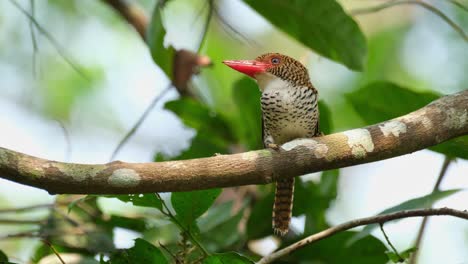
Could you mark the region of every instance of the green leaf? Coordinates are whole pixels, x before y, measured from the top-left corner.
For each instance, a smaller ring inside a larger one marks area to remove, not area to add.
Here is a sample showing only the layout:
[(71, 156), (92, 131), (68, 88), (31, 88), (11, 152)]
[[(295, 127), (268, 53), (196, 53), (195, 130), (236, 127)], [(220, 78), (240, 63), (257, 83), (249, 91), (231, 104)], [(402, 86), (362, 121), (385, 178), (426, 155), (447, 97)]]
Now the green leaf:
[(259, 149), (263, 147), (262, 136), (262, 114), (260, 104), (260, 100), (261, 94), (256, 83), (249, 78), (243, 78), (233, 84), (233, 98), (238, 110), (237, 124), (236, 126), (239, 130), (241, 142), (245, 144), (250, 150)]
[[(203, 233), (202, 237), (204, 241), (203, 245), (209, 245), (209, 251), (216, 251), (227, 248), (237, 242), (241, 238), (241, 234), (238, 229), (239, 224), (244, 214), (244, 208), (235, 215), (231, 217), (225, 221), (210, 229), (209, 232)], [(203, 227), (203, 226), (200, 222), (200, 226)]]
[(8, 262), (8, 258), (6, 254), (2, 251), (0, 249), (0, 263), (7, 262)]
[(229, 253), (214, 254), (207, 258), (203, 260), (202, 264), (253, 264), (254, 262), (246, 257), (234, 252), (227, 252)]
[(171, 198), (171, 202), (173, 207), (177, 214), (176, 217), (181, 223), (185, 227), (191, 226), (193, 222), (205, 212), (206, 212), (222, 191), (221, 189), (210, 189), (206, 190), (187, 192), (178, 192), (172, 193)]
[[(434, 92), (416, 92), (389, 82), (375, 82), (347, 94), (346, 97), (351, 104), (367, 125), (370, 125), (392, 119), (409, 113), (425, 106), (441, 96)], [(451, 140), (430, 148), (429, 149), (445, 154), (452, 157), (456, 157), (468, 159), (468, 135)]]
[[(436, 202), (451, 195), (461, 190), (459, 189), (454, 189), (452, 190), (440, 191), (432, 193), (431, 194), (409, 200), (380, 212), (378, 215), (387, 214), (405, 210), (418, 209), (430, 208)], [(367, 236), (371, 233), (374, 228), (378, 227), (377, 223), (366, 226), (363, 230), (355, 235), (349, 242), (350, 244), (362, 238)]]
[(110, 260), (106, 263), (113, 264), (131, 264), (135, 263), (156, 264), (162, 264), (169, 263), (160, 250), (156, 247), (150, 243), (142, 239), (139, 238), (135, 240), (135, 244), (132, 248), (119, 251), (111, 256)]
[(146, 220), (145, 218), (132, 218), (123, 216), (115, 215), (111, 215), (111, 217), (109, 221), (108, 220), (109, 225), (110, 225), (114, 227), (119, 227), (139, 232), (143, 232), (147, 229)]
[(151, 193), (147, 193), (149, 194), (140, 194), (118, 195), (108, 195), (104, 197), (111, 198), (116, 198), (124, 202), (130, 202), (134, 205), (136, 206), (149, 207), (156, 208), (160, 210), (162, 210), (162, 203), (156, 195), (157, 194)]
[(162, 20), (162, 15), (163, 1), (159, 1), (156, 5), (153, 12), (150, 25), (147, 34), (147, 43), (150, 49), (152, 57), (155, 62), (172, 81), (173, 77), (173, 62), (176, 50), (171, 46), (166, 48), (164, 45), (164, 40), (166, 33)]
[(356, 233), (354, 232), (347, 231), (317, 242), (312, 245), (306, 246), (298, 250), (290, 256), (290, 263), (316, 263), (339, 264), (345, 263), (368, 264), (385, 264), (388, 260), (385, 254), (386, 248), (382, 241), (372, 236), (369, 236), (361, 240), (350, 246), (348, 246), (346, 242)]
[(229, 141), (233, 138), (227, 122), (222, 116), (208, 108), (207, 106), (191, 98), (183, 98), (176, 100), (165, 103), (165, 108), (176, 114), (184, 123), (184, 124), (208, 135), (214, 139), (212, 140), (223, 141)]
[(270, 190), (262, 199), (257, 200), (252, 209), (251, 213), (247, 222), (247, 235), (249, 240), (261, 238), (274, 234), (273, 233), (271, 222), (272, 212), (274, 197), (274, 190)]
[(322, 101), (324, 100), (319, 100), (318, 104), (319, 108), (319, 115), (320, 117), (319, 122), (319, 126), (320, 132), (323, 132), (324, 134), (328, 134), (332, 133), (333, 129), (333, 125), (331, 115), (331, 111), (329, 107)]
[(334, 0), (329, 0), (325, 1), (321, 0), (296, 0), (292, 1), (276, 0), (243, 0), (249, 5), (268, 20), (274, 25), (313, 50), (326, 57), (341, 63), (354, 70), (362, 70), (364, 66), (367, 49), (365, 37), (354, 20), (344, 12), (343, 8)]
[(322, 173), (320, 183), (316, 183), (312, 181), (305, 182), (299, 179), (296, 180), (295, 187), (295, 192), (293, 212), (293, 216), (305, 215), (306, 217), (304, 234), (314, 233), (329, 227), (326, 221), (325, 214), (326, 210), (330, 207), (332, 201), (336, 198), (337, 190), (337, 185), (339, 174), (339, 170), (332, 170), (330, 171), (326, 171)]
[(417, 250), (417, 248), (416, 247), (412, 247), (402, 252), (398, 253), (399, 255), (392, 251), (386, 251), (385, 254), (387, 255), (388, 259), (394, 263), (401, 263), (410, 258), (411, 254)]

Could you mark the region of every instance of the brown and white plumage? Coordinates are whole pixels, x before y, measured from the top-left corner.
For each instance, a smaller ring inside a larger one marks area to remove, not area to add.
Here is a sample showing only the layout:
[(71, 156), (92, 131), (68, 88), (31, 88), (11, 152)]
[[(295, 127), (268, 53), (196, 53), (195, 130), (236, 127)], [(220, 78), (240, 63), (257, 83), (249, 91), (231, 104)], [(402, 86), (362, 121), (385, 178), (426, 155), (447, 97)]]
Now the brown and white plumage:
[[(290, 57), (277, 53), (268, 53), (258, 57), (252, 61), (224, 61), (225, 64), (256, 79), (262, 93), (261, 100), (263, 127), (263, 139), (265, 147), (277, 149), (280, 145), (297, 138), (313, 137), (319, 134), (318, 125), (319, 115), (317, 101), (317, 90), (311, 85), (307, 70), (301, 63)], [(284, 235), (288, 232), (292, 214), (294, 187), (294, 178), (291, 177), (277, 181), (273, 213), (273, 224), (274, 232), (280, 235)]]

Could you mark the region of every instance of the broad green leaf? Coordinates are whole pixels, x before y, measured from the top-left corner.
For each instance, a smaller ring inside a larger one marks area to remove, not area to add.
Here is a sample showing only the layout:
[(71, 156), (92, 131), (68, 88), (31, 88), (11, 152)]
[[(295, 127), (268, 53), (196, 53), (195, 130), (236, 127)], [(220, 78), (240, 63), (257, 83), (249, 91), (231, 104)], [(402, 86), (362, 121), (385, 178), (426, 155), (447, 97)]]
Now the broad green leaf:
[(202, 234), (203, 242), (204, 240), (204, 245), (208, 245), (211, 247), (207, 248), (211, 251), (217, 251), (221, 249), (227, 248), (232, 245), (236, 243), (241, 238), (242, 234), (239, 232), (238, 227), (239, 223), (242, 218), (244, 214), (244, 210), (243, 209), (226, 221), (218, 225), (210, 230), (209, 232)]
[(111, 215), (110, 219), (107, 223), (112, 226), (115, 227), (119, 227), (139, 232), (143, 232), (147, 229), (146, 220), (145, 218), (133, 218), (117, 215)]
[(313, 50), (326, 57), (341, 63), (354, 70), (362, 70), (364, 66), (367, 49), (365, 37), (354, 20), (346, 14), (338, 2), (334, 0), (295, 0), (291, 1), (277, 0), (243, 0), (249, 5), (268, 20), (274, 25)]
[(164, 45), (164, 40), (166, 33), (163, 23), (162, 19), (162, 15), (163, 1), (159, 1), (155, 6), (152, 16), (150, 25), (147, 34), (147, 43), (150, 49), (152, 57), (155, 62), (172, 81), (173, 77), (173, 62), (176, 50), (172, 46), (166, 47)]
[(328, 227), (325, 217), (325, 211), (329, 208), (332, 201), (336, 198), (337, 190), (337, 185), (339, 174), (339, 170), (333, 170), (329, 171), (325, 171), (321, 176), (321, 181), (317, 183), (310, 181), (305, 182), (298, 179), (296, 180), (293, 213), (294, 216), (305, 215), (306, 217), (304, 234), (308, 234), (315, 233)]
[(136, 263), (155, 264), (162, 264), (169, 263), (160, 250), (156, 247), (150, 243), (142, 239), (139, 238), (135, 240), (134, 247), (127, 249), (119, 251), (111, 256), (109, 261), (103, 263), (116, 264), (132, 264)]
[(319, 100), (318, 104), (319, 108), (319, 126), (320, 132), (323, 132), (324, 134), (328, 134), (332, 133), (333, 129), (333, 125), (331, 115), (331, 111), (329, 107), (322, 101), (324, 100)]
[(222, 116), (208, 108), (207, 106), (191, 98), (183, 98), (165, 103), (165, 108), (176, 114), (184, 123), (184, 124), (208, 135), (219, 141), (232, 140), (232, 135), (229, 127), (226, 121)]
[(388, 259), (394, 263), (402, 263), (406, 260), (410, 258), (412, 253), (413, 253), (418, 249), (414, 247), (413, 247), (398, 253), (398, 256), (395, 252), (391, 251), (386, 251), (385, 254), (387, 255)]
[[(441, 96), (434, 92), (416, 92), (389, 82), (375, 82), (354, 91), (346, 95), (347, 100), (352, 104), (354, 108), (368, 126), (369, 125), (389, 120), (407, 114), (420, 108), (439, 98)], [(440, 144), (429, 149), (445, 154), (452, 157), (456, 157), (468, 159), (468, 136), (463, 136)]]
[(203, 260), (202, 264), (253, 264), (254, 262), (246, 257), (234, 252), (227, 252), (229, 253), (214, 254), (207, 258)]
[(171, 198), (171, 202), (173, 207), (177, 214), (176, 217), (181, 223), (183, 226), (187, 227), (191, 226), (193, 222), (205, 212), (206, 212), (220, 194), (222, 190), (220, 189), (210, 189), (206, 190), (187, 192), (178, 192), (172, 193)]
[(0, 249), (0, 263), (7, 262), (8, 262), (8, 258), (6, 254), (2, 251)]
[[(431, 194), (409, 200), (380, 212), (378, 215), (387, 214), (405, 210), (417, 209), (430, 208), (436, 202), (451, 195), (461, 190), (459, 189), (454, 189), (452, 190), (440, 191), (432, 193)], [(349, 242), (350, 244), (362, 238), (367, 236), (371, 233), (374, 228), (378, 227), (377, 223), (366, 226), (363, 230), (355, 235)]]
[(158, 197), (153, 193), (150, 193), (146, 194), (140, 194), (118, 195), (109, 195), (104, 197), (111, 198), (116, 198), (124, 202), (130, 202), (134, 205), (136, 206), (149, 207), (158, 208), (156, 209), (162, 210), (162, 204)]
[(356, 233), (348, 231), (329, 237), (311, 245), (306, 246), (291, 254), (289, 262), (292, 263), (306, 263), (316, 263), (339, 264), (347, 263), (366, 264), (383, 264), (387, 263), (388, 259), (384, 252), (387, 250), (383, 242), (373, 236), (369, 236), (348, 247), (346, 242)]
[(212, 206), (203, 217), (199, 218), (198, 223), (200, 227), (200, 231), (203, 233), (207, 232), (211, 230), (217, 226), (229, 220), (232, 216), (231, 211), (232, 213), (232, 207), (233, 203), (234, 202), (230, 201), (218, 205)]
[(241, 141), (251, 150), (263, 148), (262, 138), (262, 114), (260, 104), (260, 100), (261, 94), (256, 83), (249, 78), (243, 78), (233, 84), (233, 98), (238, 110), (237, 124), (236, 126), (239, 130)]
[(274, 234), (273, 233), (271, 221), (274, 196), (274, 190), (271, 190), (268, 194), (256, 201), (252, 209), (251, 213), (247, 222), (247, 235), (249, 240), (261, 238)]

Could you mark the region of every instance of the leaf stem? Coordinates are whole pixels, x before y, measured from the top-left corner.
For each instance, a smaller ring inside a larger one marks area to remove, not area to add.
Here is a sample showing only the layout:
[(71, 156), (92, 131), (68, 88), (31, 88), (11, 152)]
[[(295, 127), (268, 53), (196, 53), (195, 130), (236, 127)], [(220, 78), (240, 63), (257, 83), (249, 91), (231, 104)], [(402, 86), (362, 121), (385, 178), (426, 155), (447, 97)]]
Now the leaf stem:
[(161, 202), (163, 207), (166, 211), (165, 213), (163, 210), (161, 212), (170, 218), (179, 228), (182, 232), (184, 232), (195, 246), (198, 247), (205, 257), (210, 255), (208, 252), (202, 245), (193, 235), (189, 230), (185, 229), (185, 228), (172, 213), (165, 202), (160, 196), (157, 192), (156, 195)]
[(384, 236), (386, 241), (393, 251), (398, 258), (398, 262), (403, 262), (404, 260), (398, 252), (394, 246), (391, 242), (386, 233), (383, 227), (384, 223), (379, 223), (380, 229)]

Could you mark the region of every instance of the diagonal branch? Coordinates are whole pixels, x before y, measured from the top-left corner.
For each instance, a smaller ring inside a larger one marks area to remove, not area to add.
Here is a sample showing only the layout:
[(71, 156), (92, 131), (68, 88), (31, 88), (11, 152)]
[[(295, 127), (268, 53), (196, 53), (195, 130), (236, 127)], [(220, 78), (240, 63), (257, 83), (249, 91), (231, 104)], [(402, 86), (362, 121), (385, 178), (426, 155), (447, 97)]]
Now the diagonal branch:
[(40, 188), (52, 193), (89, 194), (119, 194), (184, 191), (223, 187), (229, 187), (252, 184), (266, 184), (291, 175), (298, 175), (376, 161), (411, 153), (459, 136), (468, 135), (468, 90), (443, 97), (416, 111), (394, 119), (374, 125), (310, 139), (298, 139), (283, 145), (281, 150), (260, 150), (243, 153), (188, 160), (151, 163), (128, 163), (117, 161), (105, 164), (82, 164), (58, 162), (31, 156), (0, 147), (0, 177), (16, 182)]
[(436, 209), (430, 208), (428, 209), (424, 209), (408, 210), (387, 214), (353, 220), (327, 229), (313, 235), (307, 237), (278, 251), (266, 256), (260, 260), (257, 264), (266, 264), (271, 263), (307, 245), (321, 240), (347, 230), (360, 226), (377, 223), (382, 224), (386, 222), (398, 219), (413, 217), (448, 215), (468, 220), (468, 213), (466, 210), (462, 211), (448, 208), (438, 208)]
[(143, 10), (139, 6), (134, 3), (128, 3), (128, 1), (122, 0), (101, 0), (106, 3), (116, 10), (130, 25), (134, 27), (139, 34), (143, 40), (146, 40), (146, 31), (149, 23), (149, 19)]

